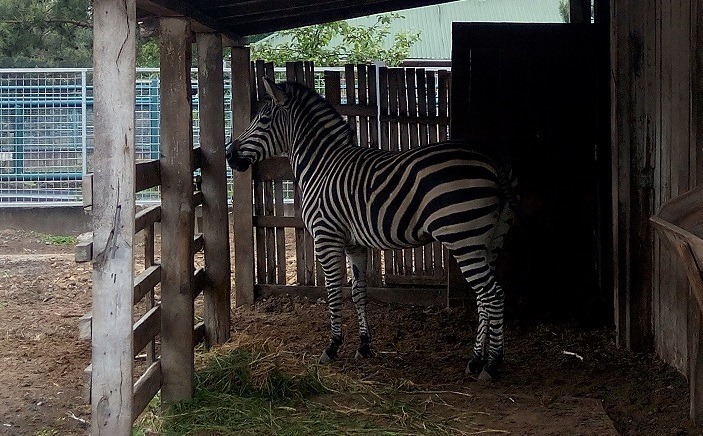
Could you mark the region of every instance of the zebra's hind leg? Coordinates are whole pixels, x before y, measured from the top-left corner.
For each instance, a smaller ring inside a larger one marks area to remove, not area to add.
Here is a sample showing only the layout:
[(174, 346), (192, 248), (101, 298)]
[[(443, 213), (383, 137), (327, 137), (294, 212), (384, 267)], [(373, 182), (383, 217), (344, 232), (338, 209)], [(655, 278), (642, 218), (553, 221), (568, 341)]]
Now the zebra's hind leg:
[[(484, 247), (469, 251), (450, 249), (450, 254), (454, 255), (465, 279), (471, 287), (476, 292), (479, 317), (479, 326), (473, 352), (474, 356), (467, 366), (466, 372), (473, 374), (480, 373), (479, 380), (497, 378), (499, 368), (503, 359), (503, 312), (504, 300), (502, 288), (496, 281), (493, 271), (489, 264), (487, 251)], [(488, 351), (484, 352), (487, 344)]]
[(331, 334), (330, 342), (318, 359), (319, 363), (325, 364), (330, 362), (338, 357), (338, 351), (343, 342), (342, 325), (342, 299), (341, 288), (343, 261), (343, 245), (337, 241), (321, 240), (315, 238), (315, 252), (324, 272), (328, 297), (328, 307), (330, 316)]
[(477, 308), (479, 320), (476, 337), (473, 350), (473, 355), (467, 365), (466, 370), (466, 374), (476, 375), (480, 374), (484, 369), (486, 362), (486, 344), (488, 325), (488, 314), (477, 299)]
[(368, 327), (365, 310), (366, 306), (366, 282), (367, 260), (367, 248), (360, 246), (347, 246), (346, 251), (352, 267), (352, 299), (357, 311), (360, 341), (360, 345), (356, 353), (356, 358), (366, 358), (374, 356), (371, 347), (371, 338)]

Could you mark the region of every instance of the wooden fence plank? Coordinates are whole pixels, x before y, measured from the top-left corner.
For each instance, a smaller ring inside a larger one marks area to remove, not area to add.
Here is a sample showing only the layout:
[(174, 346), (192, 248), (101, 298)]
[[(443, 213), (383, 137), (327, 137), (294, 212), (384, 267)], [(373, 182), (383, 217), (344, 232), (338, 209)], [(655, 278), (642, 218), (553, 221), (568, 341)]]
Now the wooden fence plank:
[[(297, 274), (297, 283), (302, 285), (306, 283), (305, 268), (305, 234), (306, 230), (302, 226), (295, 229), (296, 266)], [(296, 188), (294, 195), (294, 202), (295, 218), (298, 219), (302, 222), (299, 190)]]
[(136, 164), (135, 187), (135, 192), (137, 192), (155, 187), (160, 185), (160, 162), (157, 160), (141, 162)]
[[(355, 76), (354, 65), (348, 64), (344, 66), (345, 70), (345, 81), (346, 103), (349, 104), (357, 104), (355, 81)], [(354, 138), (358, 140), (357, 125), (357, 120), (355, 116), (347, 116), (347, 123), (349, 124), (350, 128), (354, 134)]]
[[(358, 94), (358, 106), (369, 106), (368, 99), (368, 92), (367, 88), (368, 84), (367, 79), (367, 69), (370, 66), (364, 65), (357, 65)], [(358, 133), (360, 146), (369, 147), (369, 116), (358, 115), (359, 131)]]
[(161, 387), (162, 383), (162, 378), (161, 361), (156, 361), (151, 364), (140, 378), (135, 382), (133, 390), (134, 390), (132, 411), (131, 415), (133, 421), (136, 420), (152, 399)]
[[(252, 212), (253, 197), (252, 188), (252, 171), (243, 172), (233, 172), (233, 198), (234, 216), (233, 223), (235, 287), (235, 304), (239, 306), (254, 303), (254, 254)], [(232, 47), (231, 73), (232, 79), (232, 137), (238, 136), (251, 122), (252, 96), (256, 88), (252, 86), (250, 79), (251, 69), (248, 47)]]
[[(426, 69), (416, 69), (416, 82), (418, 107), (417, 114), (420, 117), (428, 117), (427, 89)], [(422, 247), (423, 252), (422, 257), (424, 262), (421, 269), (425, 275), (433, 275), (432, 243), (426, 244)], [(418, 133), (419, 145), (428, 145), (428, 124), (425, 122), (420, 122), (418, 126)]]
[(135, 233), (145, 229), (148, 227), (161, 220), (161, 205), (155, 205), (150, 207), (143, 209), (136, 214), (135, 219)]
[(145, 348), (160, 331), (161, 327), (162, 310), (160, 304), (148, 310), (133, 326), (134, 342), (134, 355), (138, 354), (141, 350)]
[(156, 285), (161, 282), (161, 265), (150, 265), (135, 278), (133, 301), (133, 305), (141, 301), (143, 297), (153, 290)]
[(95, 146), (93, 186), (97, 195), (92, 200), (95, 256), (93, 267), (92, 309), (93, 313), (91, 400), (91, 434), (131, 435), (132, 413), (132, 306), (135, 193), (135, 111), (136, 13), (136, 2), (132, 0), (121, 2), (97, 0), (93, 2), (94, 21), (93, 46), (95, 50), (94, 69)]
[(203, 206), (202, 207), (202, 230), (204, 242), (204, 256), (209, 285), (204, 290), (204, 321), (206, 328), (206, 347), (224, 343), (230, 336), (231, 281), (230, 274), (231, 268), (230, 259), (228, 207), (227, 202), (227, 172), (224, 145), (225, 141), (224, 110), (224, 75), (222, 59), (222, 35), (198, 33), (196, 37), (198, 50), (200, 139)]
[(191, 248), (194, 226), (194, 211), (191, 200), (193, 192), (192, 183), (192, 137), (190, 69), (191, 65), (191, 36), (188, 21), (177, 18), (161, 18), (160, 22), (161, 72), (160, 90), (161, 100), (161, 121), (162, 237), (162, 282), (161, 291), (162, 299), (161, 358), (163, 373), (162, 399), (166, 404), (190, 399), (193, 391), (194, 355), (191, 341), (194, 315), (191, 293), (191, 282), (193, 266)]
[[(254, 228), (255, 237), (256, 259), (256, 271), (257, 283), (261, 284), (266, 283), (266, 230), (262, 228)], [(254, 216), (264, 216), (264, 182), (259, 180), (254, 180)]]
[[(278, 264), (277, 266), (275, 231), (273, 228), (265, 228), (266, 262), (266, 283), (276, 283), (276, 275)], [(273, 182), (268, 181), (263, 182), (264, 188), (264, 216), (273, 216), (275, 211), (274, 206)]]
[[(286, 284), (286, 269), (287, 265), (286, 261), (285, 244), (285, 231), (284, 227), (276, 227), (275, 231), (276, 251), (277, 277), (276, 284)], [(276, 180), (274, 183), (274, 201), (276, 218), (284, 218), (284, 209), (283, 180)]]
[[(368, 100), (369, 104), (374, 106), (376, 112), (380, 110), (379, 105), (379, 94), (377, 91), (378, 81), (379, 79), (377, 73), (376, 66), (368, 66)], [(369, 118), (369, 133), (370, 147), (375, 148), (382, 148), (380, 141), (378, 127), (378, 116), (375, 114)]]

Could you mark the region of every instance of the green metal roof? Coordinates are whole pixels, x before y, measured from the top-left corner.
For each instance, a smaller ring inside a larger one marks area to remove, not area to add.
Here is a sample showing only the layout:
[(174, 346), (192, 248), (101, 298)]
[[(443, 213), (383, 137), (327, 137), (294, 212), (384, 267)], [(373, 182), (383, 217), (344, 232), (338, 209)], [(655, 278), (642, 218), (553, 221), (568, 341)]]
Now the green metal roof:
[[(563, 22), (559, 9), (559, 0), (462, 0), (440, 4), (396, 11), (405, 19), (394, 20), (391, 24), (391, 35), (404, 31), (420, 31), (420, 40), (413, 45), (410, 50), (409, 59), (421, 59), (444, 60), (451, 59), (451, 36), (452, 22), (512, 22), (557, 23)], [(377, 14), (346, 20), (353, 25), (373, 25), (377, 20)], [(289, 41), (289, 37), (275, 33), (264, 39), (274, 45)], [(389, 37), (388, 44), (393, 43)], [(333, 44), (339, 44), (333, 40)]]

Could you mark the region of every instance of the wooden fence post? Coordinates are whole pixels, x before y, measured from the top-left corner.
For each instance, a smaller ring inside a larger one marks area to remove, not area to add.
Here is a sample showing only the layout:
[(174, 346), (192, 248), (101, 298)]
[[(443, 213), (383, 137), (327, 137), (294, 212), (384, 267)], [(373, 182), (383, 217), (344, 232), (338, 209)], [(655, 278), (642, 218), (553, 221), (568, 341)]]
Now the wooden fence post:
[[(235, 292), (235, 303), (238, 306), (254, 304), (254, 259), (252, 206), (253, 202), (252, 183), (252, 172), (250, 168), (245, 172), (234, 172), (233, 179), (233, 228), (234, 250)], [(250, 52), (248, 47), (237, 46), (232, 48), (231, 72), (232, 88), (232, 96), (231, 100), (232, 110), (233, 137), (238, 136), (249, 124), (251, 120), (251, 107)]]
[(203, 227), (205, 268), (208, 279), (204, 294), (204, 311), (206, 330), (206, 346), (223, 343), (229, 338), (230, 322), (230, 292), (231, 288), (227, 199), (227, 181), (225, 156), (224, 113), (224, 87), (222, 57), (222, 37), (218, 34), (198, 33), (196, 37), (198, 54), (198, 68), (200, 139), (202, 158)]
[(95, 138), (93, 189), (101, 194), (93, 197), (93, 233), (94, 248), (92, 314), (92, 336), (91, 429), (93, 435), (131, 435), (132, 413), (132, 363), (133, 285), (134, 277), (133, 260), (135, 201), (135, 120), (136, 10), (136, 1), (97, 0), (93, 3), (95, 26), (94, 32)]
[(161, 134), (162, 228), (162, 284), (161, 288), (162, 308), (161, 348), (163, 377), (162, 400), (166, 404), (190, 399), (193, 391), (194, 356), (193, 345), (193, 321), (194, 317), (192, 293), (193, 260), (191, 250), (194, 228), (192, 160), (192, 121), (190, 72), (191, 60), (191, 35), (188, 21), (180, 18), (160, 18), (160, 40), (161, 72), (160, 92), (161, 96)]

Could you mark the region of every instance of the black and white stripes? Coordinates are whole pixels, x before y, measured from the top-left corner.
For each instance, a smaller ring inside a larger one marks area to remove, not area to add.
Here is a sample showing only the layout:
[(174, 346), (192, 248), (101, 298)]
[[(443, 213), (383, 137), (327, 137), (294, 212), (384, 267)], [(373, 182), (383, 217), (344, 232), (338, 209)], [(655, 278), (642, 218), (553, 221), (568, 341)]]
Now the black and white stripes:
[(477, 293), (479, 324), (473, 355), (466, 371), (494, 377), (503, 355), (503, 292), (494, 275), (493, 264), (512, 220), (512, 207), (516, 205), (515, 180), (508, 167), (498, 168), (486, 157), (471, 150), (464, 143), (446, 142), (432, 144), (400, 152), (392, 152), (355, 146), (350, 129), (344, 120), (325, 99), (303, 85), (291, 82), (278, 85), (268, 81), (264, 83), (272, 99), (261, 110), (247, 130), (227, 147), (227, 158), (233, 169), (244, 170), (252, 163), (280, 154), (288, 154), (300, 190), (303, 221), (314, 238), (316, 255), (325, 273), (331, 324), (332, 339), (320, 358), (324, 362), (334, 359), (342, 342), (341, 295), (343, 256), (347, 255), (352, 265), (352, 298), (357, 309), (361, 342), (357, 354), (366, 357), (371, 355), (370, 336), (365, 314), (367, 248), (392, 249), (416, 246), (435, 240), (441, 242), (456, 259), (466, 280)]

